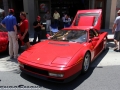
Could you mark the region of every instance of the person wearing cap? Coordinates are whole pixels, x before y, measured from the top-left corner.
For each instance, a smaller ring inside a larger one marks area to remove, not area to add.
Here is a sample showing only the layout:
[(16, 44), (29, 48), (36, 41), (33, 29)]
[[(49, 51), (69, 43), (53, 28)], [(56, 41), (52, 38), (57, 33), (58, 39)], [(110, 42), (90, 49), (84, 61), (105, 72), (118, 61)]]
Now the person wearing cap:
[(25, 44), (27, 49), (30, 47), (29, 36), (28, 30), (29, 26), (29, 25), (28, 21), (26, 17), (26, 13), (25, 12), (21, 12), (20, 15), (21, 22), (19, 24), (18, 22), (19, 29), (20, 27), (20, 32), (22, 37), (21, 38)]
[(9, 15), (8, 15), (2, 20), (1, 25), (5, 28), (6, 28), (8, 32), (9, 46), (9, 51), (10, 59), (15, 58), (13, 59), (17, 59), (18, 55), (18, 42), (17, 29), (16, 25), (17, 25), (16, 17), (14, 15), (13, 17), (14, 11), (13, 9), (9, 9)]
[(35, 45), (36, 41), (36, 40), (38, 36), (38, 42), (42, 41), (41, 40), (41, 36), (42, 32), (41, 34), (41, 29), (43, 26), (41, 21), (41, 17), (39, 16), (37, 16), (36, 20), (33, 24), (34, 30), (34, 38), (33, 42)]
[[(114, 50), (117, 50), (117, 52), (120, 48), (120, 9), (117, 13), (118, 15), (115, 20), (113, 25), (112, 32), (113, 34), (114, 32), (114, 40), (115, 46)], [(119, 44), (118, 45), (118, 43), (119, 43)]]

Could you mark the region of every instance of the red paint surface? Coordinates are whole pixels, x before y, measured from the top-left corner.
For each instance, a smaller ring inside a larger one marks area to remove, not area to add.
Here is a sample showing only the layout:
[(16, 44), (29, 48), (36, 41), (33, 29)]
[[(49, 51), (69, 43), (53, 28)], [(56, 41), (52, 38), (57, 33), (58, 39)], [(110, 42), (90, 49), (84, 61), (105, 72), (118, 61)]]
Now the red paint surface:
[[(48, 71), (49, 72), (59, 73), (63, 73), (64, 75), (64, 77), (62, 78), (56, 78), (58, 79), (64, 79), (73, 75), (82, 69), (82, 66), (85, 53), (89, 51), (91, 55), (91, 61), (93, 61), (100, 53), (104, 48), (104, 43), (106, 40), (107, 33), (105, 32), (102, 33), (99, 33), (98, 38), (99, 39), (95, 39), (90, 42), (89, 41), (89, 33), (88, 35), (88, 39), (86, 43), (73, 43), (69, 42), (57, 41), (47, 40), (39, 43), (33, 46), (21, 54), (19, 58), (18, 59), (19, 62), (25, 65), (27, 65), (36, 68)], [(74, 26), (72, 23), (72, 26), (68, 28), (63, 29), (66, 30), (86, 30), (88, 34), (90, 29), (95, 29), (100, 30), (101, 22), (101, 10), (84, 10), (82, 11), (78, 11), (78, 13), (86, 13), (91, 12), (98, 13), (100, 14), (98, 18), (98, 20), (95, 26)], [(51, 78), (55, 78), (55, 77), (46, 76), (44, 75), (40, 75), (43, 76)], [(32, 72), (34, 74), (38, 74), (33, 72)], [(73, 22), (74, 24), (74, 21)]]
[[(0, 52), (2, 52), (6, 51), (6, 50), (8, 46), (9, 41), (8, 40), (8, 33), (3, 31), (4, 32), (0, 32)], [(24, 44), (21, 38), (20, 34), (18, 34), (19, 39), (21, 43), (21, 45), (25, 45)]]

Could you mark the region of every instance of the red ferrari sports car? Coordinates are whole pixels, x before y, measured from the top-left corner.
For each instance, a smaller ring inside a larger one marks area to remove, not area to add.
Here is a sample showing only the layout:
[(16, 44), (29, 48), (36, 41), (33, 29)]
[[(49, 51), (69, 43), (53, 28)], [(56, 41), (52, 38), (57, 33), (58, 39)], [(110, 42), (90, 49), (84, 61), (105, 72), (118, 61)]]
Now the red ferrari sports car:
[[(8, 34), (6, 30), (1, 30), (0, 28), (0, 52), (8, 51), (8, 45), (9, 43), (8, 38)], [(20, 34), (18, 34), (19, 40), (18, 38), (19, 47), (22, 45), (24, 45), (23, 41), (19, 38), (21, 37)]]
[(68, 82), (72, 80), (77, 76), (78, 76), (80, 72), (85, 73), (89, 70), (90, 63), (105, 49), (106, 49), (107, 39), (107, 32), (100, 32), (101, 19), (101, 15), (102, 11), (99, 9), (97, 10), (84, 10), (78, 11), (76, 16), (71, 26), (72, 27), (62, 29), (48, 40), (43, 41), (35, 45), (34, 45), (27, 50), (22, 53), (18, 58), (19, 65), (21, 70), (25, 73), (42, 79), (50, 81), (64, 83), (64, 82)]

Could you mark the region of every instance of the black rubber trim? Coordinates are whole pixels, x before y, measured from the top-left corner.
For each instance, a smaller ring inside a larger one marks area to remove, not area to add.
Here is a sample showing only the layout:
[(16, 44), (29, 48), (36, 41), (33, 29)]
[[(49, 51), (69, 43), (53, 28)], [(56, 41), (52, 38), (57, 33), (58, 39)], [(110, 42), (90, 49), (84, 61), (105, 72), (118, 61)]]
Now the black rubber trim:
[(81, 13), (79, 14), (78, 14), (75, 21), (74, 26), (78, 26), (78, 22), (81, 16), (95, 16), (95, 19), (93, 25), (93, 27), (98, 19), (99, 15), (99, 13)]
[(48, 81), (58, 83), (65, 83), (69, 82), (73, 80), (78, 76), (79, 76), (81, 72), (80, 71), (70, 77), (69, 77), (65, 79), (60, 79), (50, 78), (43, 76), (30, 72), (26, 70), (21, 67), (20, 66), (20, 70), (24, 73), (37, 78)]

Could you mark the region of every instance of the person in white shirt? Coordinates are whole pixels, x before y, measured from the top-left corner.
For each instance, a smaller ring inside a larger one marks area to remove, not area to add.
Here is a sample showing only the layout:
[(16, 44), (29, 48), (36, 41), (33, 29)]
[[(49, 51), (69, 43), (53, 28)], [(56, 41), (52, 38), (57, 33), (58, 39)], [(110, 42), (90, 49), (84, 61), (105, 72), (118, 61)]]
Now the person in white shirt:
[(116, 51), (120, 51), (120, 11), (119, 9), (117, 13), (118, 15), (115, 20), (113, 25), (112, 32), (114, 35), (114, 40), (115, 46), (114, 50)]
[(57, 27), (58, 27), (58, 23), (60, 18), (60, 14), (55, 10), (54, 15), (53, 13), (53, 18), (55, 22)]

